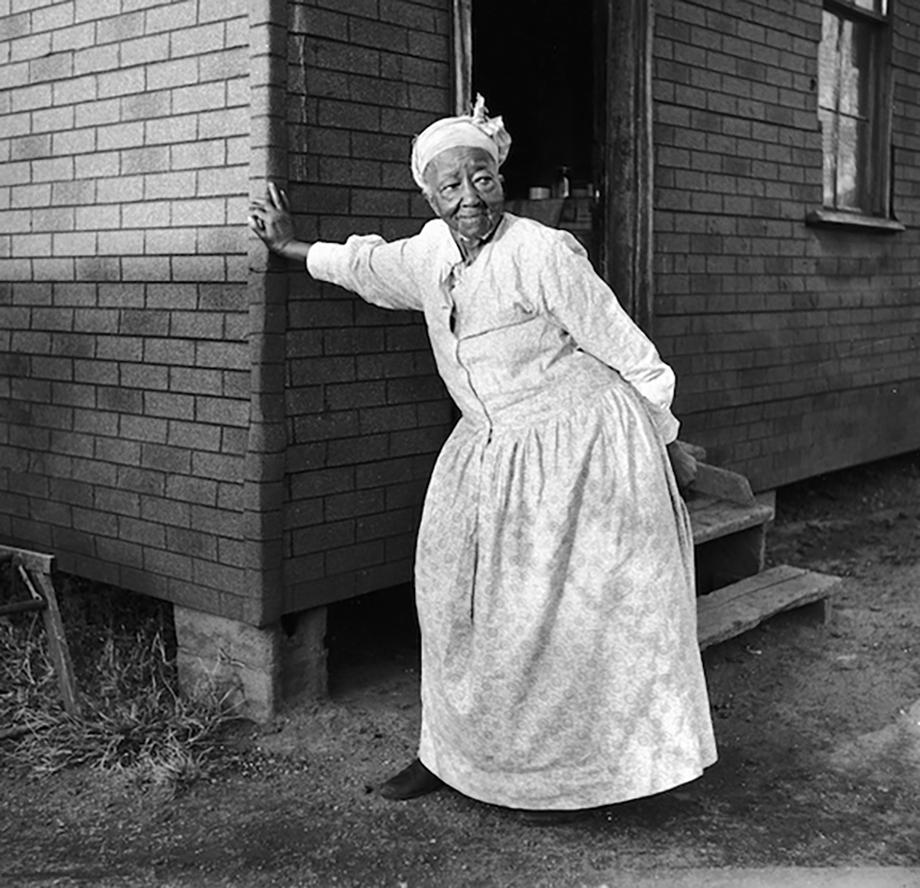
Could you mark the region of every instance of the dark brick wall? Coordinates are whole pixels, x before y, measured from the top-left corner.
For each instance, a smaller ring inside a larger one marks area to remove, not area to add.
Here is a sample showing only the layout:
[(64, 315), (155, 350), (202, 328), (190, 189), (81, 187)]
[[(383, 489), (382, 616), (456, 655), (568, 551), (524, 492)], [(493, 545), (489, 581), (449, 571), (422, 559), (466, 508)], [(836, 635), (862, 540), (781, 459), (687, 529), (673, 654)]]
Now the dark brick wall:
[(657, 4), (654, 71), (656, 168), (655, 221), (656, 340), (679, 374), (677, 410), (684, 423), (683, 437), (706, 445), (715, 460), (749, 473), (756, 487), (767, 488), (825, 471), (920, 447), (920, 239), (916, 227), (920, 219), (920, 10), (915, 3), (892, 4), (894, 43), (894, 211), (907, 230), (898, 234), (808, 227), (805, 213), (820, 207), (822, 183), (821, 137), (817, 120), (817, 59), (822, 5), (819, 0), (663, 1)]
[[(435, 455), (452, 422), (451, 408), (434, 368), (423, 324), (413, 313), (384, 311), (364, 304), (355, 296), (297, 275), (291, 282), (287, 344), (288, 482), (285, 516), (285, 609), (291, 610), (410, 580), (415, 534), (422, 499)], [(451, 109), (449, 57), (450, 5), (446, 0), (374, 0), (345, 4), (316, 0), (291, 4), (288, 129), (290, 150), (291, 194), (304, 238), (340, 241), (352, 233), (379, 233), (390, 240), (416, 232), (431, 213), (414, 186), (408, 169), (411, 135)]]
[(64, 569), (232, 617), (246, 609), (240, 527), (242, 482), (249, 404), (249, 361), (245, 216), (248, 165), (247, 4), (241, 0), (76, 0), (0, 3), (0, 356), (0, 539), (53, 552)]

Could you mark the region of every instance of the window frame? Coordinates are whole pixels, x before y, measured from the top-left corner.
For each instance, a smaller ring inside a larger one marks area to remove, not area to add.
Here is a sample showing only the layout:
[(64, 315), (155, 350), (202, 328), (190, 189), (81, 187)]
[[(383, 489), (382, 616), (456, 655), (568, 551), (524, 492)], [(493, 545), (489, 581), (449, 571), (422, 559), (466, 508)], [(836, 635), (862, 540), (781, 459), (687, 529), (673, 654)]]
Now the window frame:
[[(871, 24), (875, 30), (872, 51), (872, 61), (875, 86), (872, 102), (878, 113), (871, 135), (871, 144), (869, 150), (871, 177), (866, 189), (877, 209), (871, 212), (825, 205), (822, 184), (822, 206), (808, 213), (805, 220), (810, 224), (857, 227), (889, 231), (901, 231), (905, 227), (894, 218), (892, 203), (892, 167), (893, 163), (891, 135), (892, 116), (891, 15), (891, 0), (884, 3), (885, 11), (881, 13), (858, 6), (855, 0), (823, 0), (821, 5), (822, 19), (826, 10), (842, 19)], [(827, 160), (822, 139), (822, 183)], [(820, 91), (816, 99), (820, 104)]]

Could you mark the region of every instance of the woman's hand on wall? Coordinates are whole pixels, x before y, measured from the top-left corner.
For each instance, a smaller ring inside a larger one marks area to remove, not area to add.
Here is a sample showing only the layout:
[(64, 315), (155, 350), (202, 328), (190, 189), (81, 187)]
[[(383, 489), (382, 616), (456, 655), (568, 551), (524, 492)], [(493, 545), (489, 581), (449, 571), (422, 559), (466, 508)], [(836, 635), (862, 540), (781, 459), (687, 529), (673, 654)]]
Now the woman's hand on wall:
[(310, 244), (297, 240), (294, 223), (286, 193), (272, 182), (267, 182), (265, 200), (253, 200), (250, 205), (250, 213), (248, 219), (249, 227), (265, 244), (272, 252), (289, 259), (305, 261)]

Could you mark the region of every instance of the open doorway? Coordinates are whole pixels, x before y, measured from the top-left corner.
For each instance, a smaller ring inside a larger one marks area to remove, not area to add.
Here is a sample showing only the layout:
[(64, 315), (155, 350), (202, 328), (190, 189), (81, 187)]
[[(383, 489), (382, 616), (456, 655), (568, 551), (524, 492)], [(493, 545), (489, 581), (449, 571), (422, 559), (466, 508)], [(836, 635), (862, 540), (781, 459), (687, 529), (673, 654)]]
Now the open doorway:
[[(583, 243), (596, 268), (636, 322), (650, 332), (653, 313), (653, 205), (654, 171), (652, 77), (654, 6), (645, 0), (584, 0), (564, 6), (518, 0), (453, 0), (455, 113), (468, 113), (471, 98), (481, 91), (492, 114), (502, 114), (513, 140), (509, 158), (503, 167), (508, 211), (568, 230)], [(560, 196), (560, 168), (568, 167), (568, 196)]]
[(564, 167), (574, 194), (587, 194), (589, 185), (597, 181), (596, 64), (596, 15), (593, 2), (561, 4), (535, 3), (530, 0), (472, 0), (471, 67), (472, 93), (482, 92), (491, 113), (502, 115), (513, 140), (510, 155), (503, 169), (508, 199), (527, 198), (532, 187), (554, 189)]
[(501, 114), (512, 137), (511, 154), (502, 169), (508, 211), (571, 231), (596, 262), (603, 242), (597, 196), (602, 193), (605, 129), (603, 92), (607, 0), (589, 0), (569, 5), (563, 12), (553, 4), (537, 4), (529, 0), (454, 0), (458, 23), (458, 96), (471, 98), (482, 92), (491, 114)]

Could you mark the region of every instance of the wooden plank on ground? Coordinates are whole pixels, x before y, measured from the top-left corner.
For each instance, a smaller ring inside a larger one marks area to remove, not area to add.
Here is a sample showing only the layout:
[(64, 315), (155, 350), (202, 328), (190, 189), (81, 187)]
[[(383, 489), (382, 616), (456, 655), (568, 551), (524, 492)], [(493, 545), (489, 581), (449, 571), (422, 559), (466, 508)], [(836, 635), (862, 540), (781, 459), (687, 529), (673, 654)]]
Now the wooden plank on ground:
[(51, 659), (58, 677), (58, 681), (65, 709), (71, 715), (76, 716), (80, 715), (80, 702), (76, 679), (57, 599), (51, 575), (44, 573), (34, 573), (34, 578), (40, 587), (41, 595), (46, 605), (43, 614)]
[(56, 673), (65, 709), (70, 715), (79, 716), (80, 704), (78, 689), (52, 577), (54, 556), (43, 553), (6, 546), (0, 546), (0, 557), (11, 557), (15, 567), (14, 576), (29, 591), (32, 601), (8, 605), (3, 609), (8, 613), (20, 610), (40, 609), (43, 615), (50, 657)]
[(841, 581), (838, 577), (784, 565), (780, 565), (697, 598), (698, 638), (701, 649), (741, 634), (780, 612), (827, 598)]

